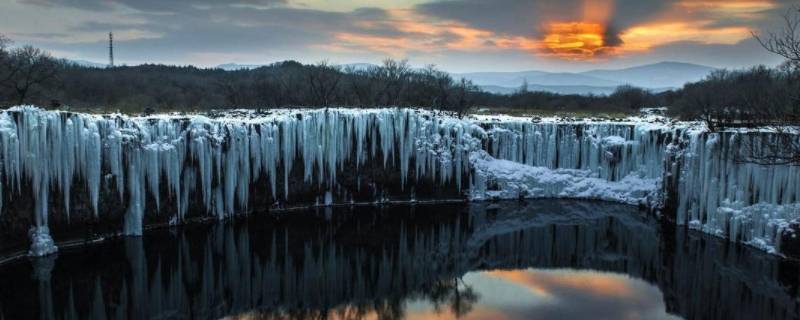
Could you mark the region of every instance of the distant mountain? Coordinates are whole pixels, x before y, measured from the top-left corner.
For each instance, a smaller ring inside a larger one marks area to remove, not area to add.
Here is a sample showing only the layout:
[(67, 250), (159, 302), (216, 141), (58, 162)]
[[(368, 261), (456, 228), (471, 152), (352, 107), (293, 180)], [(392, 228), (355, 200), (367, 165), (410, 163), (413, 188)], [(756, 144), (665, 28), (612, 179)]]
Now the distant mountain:
[(225, 64), (221, 64), (216, 66), (215, 68), (224, 70), (228, 71), (232, 71), (246, 69), (254, 69), (265, 65), (253, 64), (243, 64), (231, 63), (227, 63)]
[[(528, 85), (528, 91), (543, 91), (561, 94), (600, 95), (610, 95), (616, 88), (616, 86), (580, 86), (558, 85)], [(517, 87), (508, 87), (489, 85), (478, 86), (484, 91), (497, 94), (512, 94), (516, 92), (521, 88)]]
[[(541, 91), (562, 94), (595, 95), (609, 95), (617, 89), (617, 86), (579, 86), (557, 85), (546, 86), (540, 85), (528, 85), (528, 92)], [(517, 87), (506, 87), (490, 85), (478, 86), (484, 91), (497, 94), (512, 94), (516, 92), (521, 88)], [(656, 93), (667, 91), (673, 89), (672, 87), (662, 87), (660, 88), (649, 88), (650, 91)]]
[(664, 87), (681, 87), (686, 83), (700, 80), (709, 74), (714, 68), (695, 64), (675, 62), (662, 62), (658, 63), (616, 70), (594, 70), (580, 73), (580, 74), (599, 78), (608, 79), (645, 88)]
[[(653, 64), (644, 65), (621, 69), (592, 70), (578, 73), (562, 72), (550, 72), (534, 70), (514, 72), (492, 72), (452, 73), (455, 79), (465, 78), (489, 92), (504, 94), (508, 94), (518, 90), (523, 83), (528, 81), (528, 91), (545, 91), (566, 94), (587, 94), (604, 95), (612, 93), (616, 87), (626, 84), (649, 89), (655, 91), (663, 91), (680, 87), (686, 83), (700, 80), (710, 73), (715, 68), (695, 64), (676, 62), (662, 62)], [(237, 70), (258, 68), (266, 64), (247, 64), (227, 63), (216, 66), (216, 68), (232, 71)], [(337, 65), (343, 69), (365, 70), (378, 66), (370, 63), (352, 63)], [(84, 61), (88, 66), (105, 67), (105, 65)]]
[[(224, 70), (231, 71), (246, 69), (253, 69), (269, 65), (267, 64), (244, 64), (230, 63), (226, 63), (215, 66), (215, 68)], [(358, 70), (366, 70), (377, 65), (372, 64), (368, 63), (353, 63), (349, 64), (342, 64), (338, 66), (344, 69), (349, 67)]]
[(548, 74), (547, 72), (539, 71), (523, 71), (521, 72), (483, 72), (452, 74), (455, 78), (465, 78), (471, 80), (474, 84), (482, 86), (519, 87), (523, 82), (524, 79), (530, 79)]
[(584, 86), (599, 87), (606, 86), (615, 87), (621, 85), (623, 83), (609, 79), (580, 74), (568, 73), (549, 73), (540, 76), (527, 79), (529, 85), (558, 86)]
[(108, 64), (98, 63), (90, 61), (84, 60), (75, 60), (67, 59), (64, 61), (66, 61), (75, 65), (83, 67), (96, 68), (105, 68), (109, 65)]
[(349, 69), (351, 68), (356, 71), (361, 71), (368, 70), (374, 67), (378, 67), (379, 66), (374, 64), (368, 63), (352, 63), (350, 64), (344, 64), (338, 65), (340, 68), (345, 69)]
[(518, 89), (518, 88), (507, 87), (492, 85), (479, 85), (480, 89), (486, 92), (498, 94), (511, 94), (515, 93)]
[(453, 74), (454, 78), (465, 78), (482, 87), (487, 91), (498, 93), (509, 93), (517, 90), (527, 79), (529, 91), (540, 90), (568, 94), (609, 94), (618, 86), (628, 84), (657, 91), (663, 91), (682, 86), (686, 83), (700, 80), (711, 72), (714, 68), (694, 64), (674, 62), (662, 62), (653, 64), (622, 69), (594, 70), (577, 73), (556, 73), (541, 71), (499, 72), (484, 72)]

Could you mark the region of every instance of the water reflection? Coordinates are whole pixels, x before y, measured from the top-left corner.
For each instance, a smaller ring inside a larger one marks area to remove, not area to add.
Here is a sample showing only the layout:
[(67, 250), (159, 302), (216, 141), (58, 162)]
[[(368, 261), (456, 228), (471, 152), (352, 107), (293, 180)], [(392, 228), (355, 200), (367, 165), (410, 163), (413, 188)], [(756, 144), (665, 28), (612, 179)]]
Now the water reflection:
[(63, 252), (58, 256), (0, 267), (0, 319), (211, 318), (271, 319), (450, 318), (540, 319), (559, 318), (635, 318), (658, 319), (676, 316), (709, 319), (792, 319), (798, 317), (798, 265), (746, 248), (736, 247), (692, 233), (665, 229), (628, 206), (593, 202), (559, 201), (537, 201), (524, 204), (515, 203), (374, 208), (363, 207), (269, 215), (219, 224), (191, 226), (180, 230), (160, 230), (141, 238), (125, 238), (75, 252)]
[[(667, 314), (662, 294), (657, 287), (642, 280), (615, 273), (566, 269), (542, 270), (538, 269), (526, 270), (498, 270), (468, 273), (464, 278), (465, 283), (473, 288), (481, 298), (479, 308), (485, 310), (479, 314), (496, 314), (505, 319), (677, 319), (678, 317)], [(470, 314), (467, 318), (481, 319)]]

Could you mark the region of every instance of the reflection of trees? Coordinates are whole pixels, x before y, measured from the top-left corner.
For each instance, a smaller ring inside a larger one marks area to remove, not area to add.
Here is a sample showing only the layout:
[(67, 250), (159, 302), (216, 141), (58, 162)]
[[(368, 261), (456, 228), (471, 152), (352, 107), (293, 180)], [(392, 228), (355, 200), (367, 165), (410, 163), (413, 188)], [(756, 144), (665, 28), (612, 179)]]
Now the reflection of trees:
[[(753, 318), (792, 318), (798, 308), (796, 278), (786, 280), (780, 275), (797, 274), (796, 269), (786, 269), (772, 257), (757, 254), (752, 250), (727, 250), (723, 242), (690, 235), (658, 238), (656, 225), (636, 217), (635, 210), (624, 206), (579, 202), (552, 203), (532, 202), (528, 204), (472, 206), (468, 214), (449, 214), (447, 219), (401, 219), (402, 228), (384, 228), (381, 217), (353, 215), (347, 223), (354, 224), (369, 222), (378, 227), (352, 229), (333, 227), (342, 221), (291, 229), (256, 223), (247, 225), (231, 222), (154, 238), (127, 238), (114, 250), (119, 252), (119, 262), (110, 259), (108, 268), (84, 268), (63, 254), (53, 268), (42, 262), (32, 292), (38, 299), (42, 318), (54, 313), (66, 319), (95, 318), (141, 318), (170, 317), (217, 318), (231, 314), (254, 319), (361, 319), (365, 318), (400, 319), (407, 315), (406, 302), (419, 299), (430, 302), (438, 312), (447, 312), (459, 318), (469, 314), (481, 298), (462, 278), (468, 271), (501, 268), (575, 268), (622, 272), (660, 285), (671, 312), (698, 318), (712, 318), (728, 314), (730, 319)], [(19, 297), (0, 292), (5, 318), (37, 318), (20, 310), (7, 310)], [(375, 239), (368, 247), (353, 239)]]
[(452, 278), (435, 281), (428, 290), (427, 295), (437, 312), (441, 312), (442, 306), (447, 305), (455, 317), (459, 318), (467, 314), (473, 309), (473, 305), (479, 300), (479, 296), (470, 285), (464, 283), (462, 277)]

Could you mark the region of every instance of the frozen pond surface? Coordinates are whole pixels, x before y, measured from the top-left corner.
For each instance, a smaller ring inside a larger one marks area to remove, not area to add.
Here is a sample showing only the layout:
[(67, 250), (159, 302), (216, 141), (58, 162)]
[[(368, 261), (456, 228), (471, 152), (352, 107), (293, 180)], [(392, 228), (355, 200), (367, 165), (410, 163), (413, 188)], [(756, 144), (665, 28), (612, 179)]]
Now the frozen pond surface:
[(278, 214), (260, 214), (249, 218), (146, 232), (144, 237), (128, 237), (81, 248), (61, 250), (57, 255), (0, 265), (0, 319), (139, 319), (143, 318), (256, 319), (449, 319), (457, 317), (468, 319), (790, 319), (798, 318), (798, 264), (682, 228), (664, 227), (631, 206), (601, 202), (543, 200), (518, 202), (312, 209)]

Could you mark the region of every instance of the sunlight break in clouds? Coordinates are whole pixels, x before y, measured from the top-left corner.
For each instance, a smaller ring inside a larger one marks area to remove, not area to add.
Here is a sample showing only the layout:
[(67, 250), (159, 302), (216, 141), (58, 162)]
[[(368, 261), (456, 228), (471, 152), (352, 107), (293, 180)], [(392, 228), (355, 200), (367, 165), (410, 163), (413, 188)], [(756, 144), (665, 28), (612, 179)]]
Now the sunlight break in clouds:
[[(238, 0), (231, 2), (208, 0), (163, 1), (151, 0), (0, 0), (0, 31), (19, 44), (31, 44), (64, 57), (97, 61), (104, 61), (108, 31), (113, 31), (119, 48), (118, 60), (128, 63), (154, 62), (210, 66), (231, 62), (259, 64), (290, 59), (310, 63), (326, 59), (336, 63), (379, 62), (386, 57), (411, 59), (415, 65), (436, 64), (450, 71), (466, 71), (529, 68), (581, 68), (601, 63), (608, 67), (672, 60), (710, 64), (720, 67), (735, 67), (776, 61), (767, 53), (763, 53), (750, 38), (750, 31), (772, 30), (772, 22), (791, 4), (790, 0), (553, 0), (413, 0), (399, 1), (377, 0)], [(713, 52), (713, 61), (696, 52)], [(751, 51), (727, 50), (727, 46)]]
[[(367, 50), (401, 58), (411, 52), (434, 53), (450, 50), (469, 52), (499, 50), (523, 50), (540, 57), (568, 60), (595, 60), (647, 51), (667, 44), (686, 41), (707, 45), (722, 44), (731, 45), (748, 38), (754, 21), (763, 18), (763, 12), (778, 6), (771, 1), (677, 1), (662, 12), (655, 12), (652, 19), (628, 26), (621, 30), (616, 30), (613, 26), (615, 1), (611, 0), (583, 0), (581, 8), (575, 8), (574, 19), (549, 18), (547, 12), (538, 14), (543, 18), (540, 26), (531, 26), (531, 36), (510, 35), (488, 29), (477, 28), (461, 22), (425, 16), (412, 10), (388, 9), (390, 20), (361, 22), (361, 26), (366, 29), (391, 26), (402, 32), (394, 36), (347, 32), (335, 33), (335, 43), (323, 45), (324, 48), (341, 52)], [(736, 18), (738, 23), (719, 21)]]
[(565, 22), (561, 21), (548, 22), (545, 28), (546, 32), (542, 40), (543, 45), (540, 53), (546, 55), (552, 55), (559, 58), (580, 60), (594, 58), (615, 53), (618, 40), (610, 41), (617, 36), (609, 28), (613, 5), (613, 0), (584, 0), (582, 7), (582, 20)]
[(580, 60), (600, 57), (608, 54), (612, 54), (617, 51), (615, 47), (607, 44), (606, 26), (598, 23), (580, 22), (558, 22), (547, 25), (547, 33), (542, 40), (543, 44), (541, 54), (546, 55), (551, 55), (559, 58)]
[[(766, 1), (680, 1), (653, 22), (645, 22), (620, 31), (616, 35), (610, 26), (612, 13), (613, 0), (585, 0), (583, 8), (583, 21), (563, 21), (549, 22), (542, 28), (546, 31), (538, 45), (519, 45), (520, 48), (537, 49), (536, 53), (541, 56), (549, 56), (567, 60), (585, 60), (600, 59), (613, 55), (647, 51), (659, 46), (682, 41), (688, 41), (705, 44), (734, 44), (749, 37), (752, 27), (744, 23), (761, 17), (763, 11), (777, 7), (773, 3)], [(732, 17), (741, 19), (742, 25), (716, 26), (717, 20)]]

